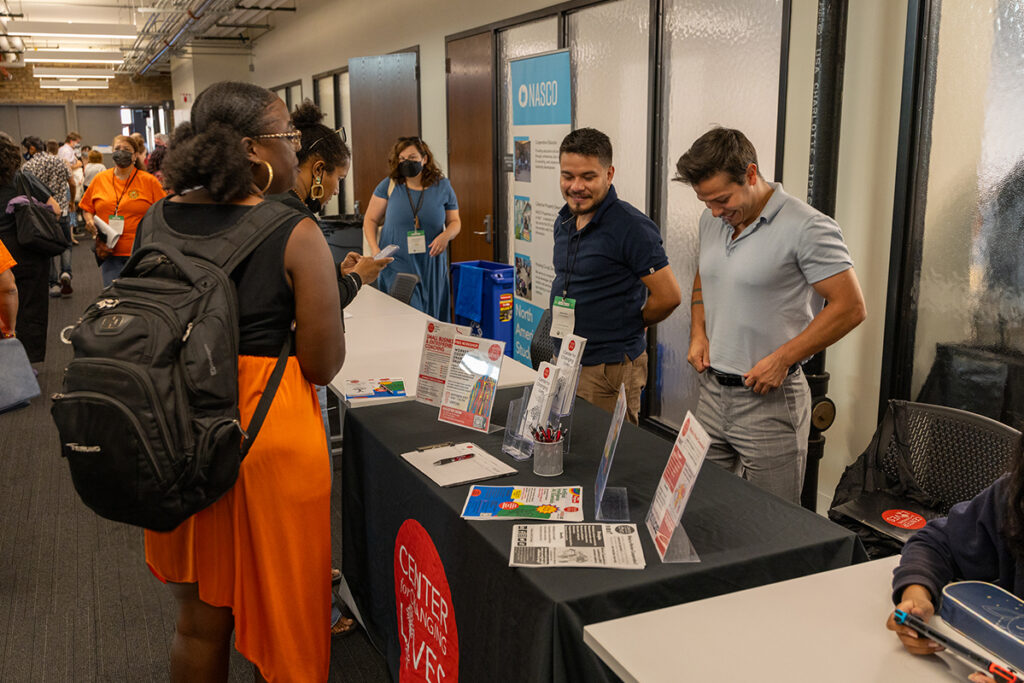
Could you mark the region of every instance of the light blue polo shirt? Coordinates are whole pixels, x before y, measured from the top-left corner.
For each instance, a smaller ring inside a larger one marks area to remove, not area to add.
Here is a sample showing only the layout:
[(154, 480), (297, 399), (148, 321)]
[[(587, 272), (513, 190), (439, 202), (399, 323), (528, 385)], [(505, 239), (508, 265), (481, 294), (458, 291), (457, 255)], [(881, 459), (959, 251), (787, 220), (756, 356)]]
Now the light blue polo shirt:
[(784, 191), (780, 183), (769, 183), (775, 189), (758, 218), (733, 241), (733, 227), (706, 209), (699, 221), (700, 249), (699, 264), (711, 366), (720, 371), (735, 374), (745, 374), (760, 360), (802, 332), (824, 305), (824, 300), (813, 289), (811, 285), (854, 267), (837, 222)]

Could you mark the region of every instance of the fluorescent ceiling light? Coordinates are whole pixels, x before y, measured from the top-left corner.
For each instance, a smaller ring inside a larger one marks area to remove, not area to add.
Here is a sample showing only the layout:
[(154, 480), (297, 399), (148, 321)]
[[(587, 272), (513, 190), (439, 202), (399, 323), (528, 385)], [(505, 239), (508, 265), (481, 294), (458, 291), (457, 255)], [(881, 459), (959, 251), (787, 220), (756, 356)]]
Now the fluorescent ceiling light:
[(113, 69), (91, 68), (47, 67), (34, 66), (33, 69), (33, 75), (38, 78), (69, 78), (73, 79), (86, 78), (95, 78), (110, 79), (115, 77), (115, 72)]
[(135, 25), (123, 24), (23, 21), (10, 21), (5, 28), (8, 36), (39, 37), (73, 37), (123, 39), (135, 39), (137, 32)]
[(108, 88), (108, 82), (104, 80), (103, 81), (59, 80), (41, 80), (40, 87), (46, 89), (104, 89)]
[(121, 52), (99, 51), (72, 51), (50, 50), (37, 50), (24, 52), (24, 62), (29, 63), (89, 63), (120, 64), (123, 60)]

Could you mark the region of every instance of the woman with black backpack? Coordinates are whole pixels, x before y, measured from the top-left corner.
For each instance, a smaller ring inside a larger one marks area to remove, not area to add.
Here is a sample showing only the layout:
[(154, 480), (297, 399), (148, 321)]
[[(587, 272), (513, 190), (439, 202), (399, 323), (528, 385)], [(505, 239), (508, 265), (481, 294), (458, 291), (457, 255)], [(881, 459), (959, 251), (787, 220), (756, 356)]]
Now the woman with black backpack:
[[(171, 681), (227, 680), (231, 633), (235, 632), (235, 647), (256, 666), (257, 680), (324, 681), (329, 673), (330, 550), (330, 471), (323, 451), (327, 448), (314, 384), (328, 384), (345, 359), (334, 263), (318, 224), (295, 211), (230, 275), (237, 286), (240, 318), (239, 403), (243, 428), (248, 424), (294, 320), (294, 346), (270, 410), (231, 490), (169, 533), (146, 531), (146, 558), (151, 571), (172, 587), (179, 611), (171, 657)], [(175, 196), (154, 206), (175, 232), (195, 235), (198, 241), (236, 223), (267, 194), (285, 192), (295, 184), (300, 133), (293, 128), (285, 104), (270, 91), (250, 84), (223, 81), (207, 88), (194, 100), (190, 124), (179, 125), (163, 165), (164, 181)]]

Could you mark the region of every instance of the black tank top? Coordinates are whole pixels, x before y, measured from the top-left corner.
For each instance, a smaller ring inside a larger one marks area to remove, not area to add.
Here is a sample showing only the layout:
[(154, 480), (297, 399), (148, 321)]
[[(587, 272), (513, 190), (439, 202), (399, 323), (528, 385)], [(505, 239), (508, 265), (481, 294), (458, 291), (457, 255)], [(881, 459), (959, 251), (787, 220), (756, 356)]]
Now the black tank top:
[[(278, 357), (295, 315), (294, 296), (285, 276), (284, 257), (285, 247), (294, 227), (305, 217), (298, 213), (290, 216), (230, 274), (237, 287), (240, 318), (240, 355)], [(225, 204), (199, 204), (164, 201), (164, 220), (177, 232), (194, 235), (213, 235), (226, 226), (234, 225), (252, 206)], [(295, 355), (294, 346), (291, 355)]]

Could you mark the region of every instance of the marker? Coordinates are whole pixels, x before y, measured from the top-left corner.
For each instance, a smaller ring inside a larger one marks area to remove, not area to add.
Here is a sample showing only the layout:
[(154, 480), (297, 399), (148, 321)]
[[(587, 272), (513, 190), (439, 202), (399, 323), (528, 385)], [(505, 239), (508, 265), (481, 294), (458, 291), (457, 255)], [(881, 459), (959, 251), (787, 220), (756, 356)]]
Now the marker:
[(1014, 670), (1002, 666), (964, 645), (945, 636), (928, 625), (921, 619), (907, 612), (896, 609), (894, 613), (894, 619), (898, 624), (905, 625), (915, 630), (919, 635), (934, 641), (945, 647), (956, 658), (972, 667), (978, 668), (991, 675), (998, 681), (1005, 683), (1013, 683), (1021, 680)]
[(460, 455), (446, 458), (438, 460), (433, 463), (434, 466), (440, 466), (465, 460), (469, 459), (474, 457), (474, 453), (468, 453)]

